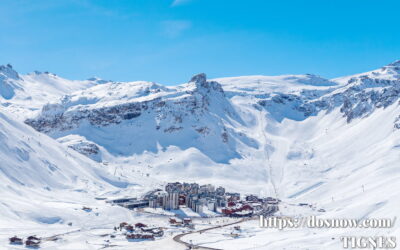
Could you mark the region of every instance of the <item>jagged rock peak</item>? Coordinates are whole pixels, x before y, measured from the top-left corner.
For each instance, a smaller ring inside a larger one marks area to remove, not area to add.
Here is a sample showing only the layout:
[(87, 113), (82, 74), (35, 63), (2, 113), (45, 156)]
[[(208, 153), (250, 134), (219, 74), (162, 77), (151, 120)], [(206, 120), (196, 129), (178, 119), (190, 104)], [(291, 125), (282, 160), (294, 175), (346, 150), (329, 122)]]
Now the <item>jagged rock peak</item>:
[(399, 78), (400, 80), (400, 60), (398, 60), (396, 61), (391, 63), (386, 66), (382, 67), (379, 71), (375, 71), (375, 73), (373, 73), (375, 77), (380, 75), (381, 74), (387, 77), (398, 80)]
[(207, 79), (206, 74), (204, 73), (200, 73), (195, 75), (191, 78), (190, 82), (199, 83), (205, 83)]
[(400, 60), (397, 60), (387, 65), (388, 66), (399, 67), (400, 65)]
[(43, 72), (36, 70), (31, 73), (28, 74), (32, 75), (36, 75), (40, 76), (41, 75), (45, 75), (55, 77), (56, 77), (58, 76), (54, 73), (53, 73), (46, 71)]
[(205, 73), (199, 73), (201, 74), (194, 75), (189, 82), (192, 83), (194, 83), (196, 87), (199, 92), (204, 93), (202, 92), (208, 93), (211, 91), (213, 91), (224, 92), (221, 85), (218, 82), (214, 81), (207, 81), (207, 78)]
[(11, 64), (6, 64), (8, 65), (0, 65), (0, 75), (4, 76), (2, 77), (7, 77), (15, 79), (19, 79), (19, 75), (18, 74), (13, 68)]

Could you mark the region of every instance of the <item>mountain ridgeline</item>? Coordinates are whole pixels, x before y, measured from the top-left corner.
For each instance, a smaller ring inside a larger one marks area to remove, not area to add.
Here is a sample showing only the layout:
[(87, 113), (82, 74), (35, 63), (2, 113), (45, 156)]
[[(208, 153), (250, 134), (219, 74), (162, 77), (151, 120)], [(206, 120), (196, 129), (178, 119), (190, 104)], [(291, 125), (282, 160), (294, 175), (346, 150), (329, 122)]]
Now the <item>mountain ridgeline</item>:
[[(164, 149), (174, 144), (182, 149), (197, 148), (215, 162), (227, 163), (234, 158), (243, 158), (237, 148), (244, 146), (256, 149), (260, 146), (256, 138), (248, 137), (242, 127), (248, 127), (242, 115), (243, 98), (255, 110), (263, 110), (273, 121), (280, 122), (284, 119), (300, 121), (319, 114), (328, 114), (337, 109), (349, 124), (355, 119), (365, 118), (378, 109), (384, 109), (398, 101), (400, 92), (399, 61), (380, 69), (362, 74), (330, 80), (313, 75), (304, 75), (269, 77), (260, 76), (229, 78), (207, 80), (205, 74), (196, 75), (186, 84), (169, 87), (150, 82), (116, 82), (108, 81), (65, 95), (57, 102), (45, 104), (38, 115), (24, 121), (37, 130), (56, 138), (77, 134), (103, 147), (110, 153), (117, 156), (127, 156), (148, 151), (157, 152), (160, 147)], [(393, 128), (399, 128), (400, 118), (392, 117)], [(280, 85), (277, 89), (274, 85)]]

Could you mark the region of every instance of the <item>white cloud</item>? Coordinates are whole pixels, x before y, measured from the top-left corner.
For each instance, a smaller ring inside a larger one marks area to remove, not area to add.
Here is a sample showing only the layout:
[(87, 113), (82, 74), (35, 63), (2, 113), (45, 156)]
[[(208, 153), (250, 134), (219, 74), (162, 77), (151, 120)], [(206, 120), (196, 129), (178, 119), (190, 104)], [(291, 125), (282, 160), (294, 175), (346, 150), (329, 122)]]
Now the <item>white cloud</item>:
[(172, 38), (176, 37), (180, 35), (185, 31), (191, 27), (191, 23), (190, 21), (180, 20), (170, 20), (166, 21), (163, 21), (162, 24), (162, 33), (168, 37)]

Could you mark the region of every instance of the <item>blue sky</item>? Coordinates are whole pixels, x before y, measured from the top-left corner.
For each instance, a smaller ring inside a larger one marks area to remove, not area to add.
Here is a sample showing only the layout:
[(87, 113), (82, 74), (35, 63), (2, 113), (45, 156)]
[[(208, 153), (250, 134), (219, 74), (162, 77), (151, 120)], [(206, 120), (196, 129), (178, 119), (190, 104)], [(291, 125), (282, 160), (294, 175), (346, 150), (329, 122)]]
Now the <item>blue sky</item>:
[(185, 82), (195, 73), (204, 72), (210, 77), (217, 77), (260, 74), (268, 75), (313, 73), (330, 78), (372, 70), (400, 58), (399, 1), (343, 0), (290, 0), (284, 1), (250, 0), (70, 0), (2, 0), (0, 6), (0, 64), (11, 63), (20, 72), (25, 73), (37, 70), (53, 72), (63, 77), (74, 79), (85, 79), (93, 76), (120, 81), (135, 80), (149, 80), (169, 85)]

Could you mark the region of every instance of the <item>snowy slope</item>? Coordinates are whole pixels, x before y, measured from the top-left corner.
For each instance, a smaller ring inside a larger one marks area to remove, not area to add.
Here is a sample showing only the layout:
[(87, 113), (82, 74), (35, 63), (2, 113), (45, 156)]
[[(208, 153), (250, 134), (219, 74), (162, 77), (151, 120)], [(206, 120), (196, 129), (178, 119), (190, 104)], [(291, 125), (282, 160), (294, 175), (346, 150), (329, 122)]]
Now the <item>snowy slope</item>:
[(337, 86), (338, 83), (322, 78), (322, 77), (310, 74), (304, 75), (293, 75), (271, 76), (250, 76), (230, 77), (213, 79), (221, 84), (226, 92), (236, 95), (240, 94), (262, 95), (279, 92), (280, 93), (295, 93), (304, 90), (326, 90)]
[[(33, 235), (40, 237), (50, 237), (58, 234), (68, 236), (70, 232), (75, 232), (71, 241), (63, 240), (52, 246), (51, 243), (44, 243), (44, 249), (57, 249), (61, 243), (66, 249), (88, 249), (85, 241), (96, 229), (107, 228), (111, 229), (122, 221), (132, 221), (133, 217), (129, 210), (109, 205), (102, 200), (95, 200), (96, 197), (135, 196), (155, 187), (159, 182), (131, 173), (129, 180), (119, 175), (114, 176), (110, 170), (72, 149), (66, 147), (49, 137), (34, 130), (7, 112), (0, 109), (0, 249), (19, 249), (8, 244), (8, 238), (14, 235), (25, 237)], [(82, 211), (83, 206), (93, 209), (93, 211)]]
[(60, 77), (54, 74), (47, 72), (41, 72), (37, 71), (25, 75), (19, 74), (13, 69), (11, 65), (7, 65), (3, 66), (0, 66), (0, 106), (19, 117), (22, 119), (35, 115), (41, 108), (41, 107), (47, 103), (55, 102), (64, 95), (72, 92), (108, 82), (97, 78), (92, 78), (83, 81), (69, 80)]
[[(49, 195), (53, 192), (69, 190), (72, 192), (83, 192), (87, 193), (100, 192), (109, 189), (125, 187), (127, 183), (119, 181), (100, 168), (96, 163), (73, 150), (69, 150), (47, 136), (36, 132), (31, 128), (13, 118), (13, 116), (0, 110), (0, 161), (1, 159), (0, 170), (1, 210), (3, 215), (7, 213), (14, 213), (14, 217), (30, 217), (23, 212), (16, 212), (22, 206), (18, 202), (24, 203), (30, 203), (37, 198), (37, 194), (44, 193)], [(38, 209), (29, 210), (29, 214), (40, 210), (42, 206), (38, 206)], [(20, 201), (13, 201), (14, 198)]]

